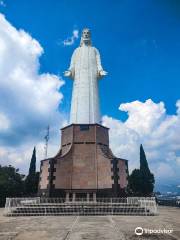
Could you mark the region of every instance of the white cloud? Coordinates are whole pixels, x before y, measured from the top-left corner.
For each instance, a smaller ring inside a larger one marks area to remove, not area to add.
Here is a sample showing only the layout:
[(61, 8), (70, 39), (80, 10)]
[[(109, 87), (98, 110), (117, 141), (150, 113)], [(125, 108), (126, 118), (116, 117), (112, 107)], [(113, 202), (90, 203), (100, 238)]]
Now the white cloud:
[(4, 131), (8, 129), (10, 126), (10, 122), (8, 118), (7, 118), (5, 114), (1, 113), (0, 114), (0, 131)]
[(164, 181), (168, 180), (167, 177), (167, 175), (169, 179), (170, 179), (175, 177), (175, 173), (172, 166), (171, 165), (171, 164), (160, 162), (159, 163), (157, 166), (158, 167), (154, 169), (154, 172), (157, 176), (159, 180), (160, 178), (162, 182), (162, 180)]
[[(141, 102), (137, 101), (135, 101), (131, 103), (121, 104), (119, 108), (122, 112), (123, 111), (127, 112), (129, 117), (125, 124), (129, 128), (135, 130), (139, 134), (141, 135), (150, 134), (157, 125), (163, 119), (165, 115), (165, 110), (164, 105), (161, 101), (159, 104), (155, 104), (151, 99), (148, 99), (145, 104)], [(141, 121), (138, 120), (142, 119), (141, 120)]]
[(176, 158), (177, 163), (180, 167), (180, 156)]
[[(15, 166), (15, 167), (20, 169), (21, 172), (26, 173), (27, 173), (29, 166), (34, 146), (33, 144), (35, 144), (36, 148), (37, 164), (36, 162), (37, 168), (38, 170), (40, 165), (40, 160), (41, 160), (45, 158), (45, 148), (44, 150), (45, 145), (43, 141), (39, 140), (35, 140), (33, 141), (26, 141), (26, 142), (15, 147), (12, 146), (0, 147), (0, 164), (5, 165), (10, 165)], [(48, 150), (48, 156), (46, 157), (51, 157), (55, 155), (58, 151), (59, 149), (59, 139), (55, 138), (52, 141), (50, 138), (50, 142)]]
[[(1, 146), (0, 153), (0, 164), (11, 163), (24, 169), (28, 167), (27, 163), (31, 154), (34, 145), (41, 146), (41, 142), (45, 134), (45, 129), (48, 124), (52, 125), (51, 132), (51, 144), (54, 149), (54, 139), (57, 139), (57, 145), (59, 142), (59, 129), (64, 117), (58, 110), (59, 105), (62, 101), (63, 97), (62, 93), (59, 91), (64, 83), (60, 76), (55, 75), (48, 73), (39, 74), (39, 66), (40, 68), (39, 58), (43, 53), (43, 49), (40, 43), (23, 30), (18, 30), (9, 23), (1, 13), (0, 16), (0, 142)], [(42, 157), (39, 153), (38, 155), (38, 160)]]
[(180, 101), (179, 99), (176, 103), (177, 110), (177, 114), (180, 115)]
[(121, 110), (127, 112), (128, 116), (126, 122), (106, 116), (103, 117), (103, 125), (110, 127), (110, 141), (112, 149), (118, 157), (129, 159), (129, 166), (131, 170), (139, 167), (139, 147), (142, 142), (145, 149), (149, 164), (153, 172), (155, 173), (157, 181), (173, 181), (180, 179), (179, 175), (180, 169), (179, 161), (180, 157), (180, 101), (178, 100), (176, 104), (177, 108), (177, 115), (168, 115), (166, 112), (165, 106), (163, 102), (155, 103), (150, 99), (145, 102), (136, 101), (129, 103), (121, 104), (119, 108)]
[(70, 46), (74, 44), (75, 40), (79, 38), (79, 30), (75, 29), (74, 31), (73, 29), (72, 35), (73, 36), (69, 37), (63, 41), (63, 45), (66, 46)]

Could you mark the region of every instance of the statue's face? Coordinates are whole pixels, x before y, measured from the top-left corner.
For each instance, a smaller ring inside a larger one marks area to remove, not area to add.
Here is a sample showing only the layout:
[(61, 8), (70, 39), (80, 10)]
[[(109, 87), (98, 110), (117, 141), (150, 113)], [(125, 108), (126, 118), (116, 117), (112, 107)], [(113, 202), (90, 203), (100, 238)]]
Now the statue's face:
[(82, 39), (84, 43), (90, 43), (91, 36), (90, 31), (89, 29), (84, 29), (82, 32)]

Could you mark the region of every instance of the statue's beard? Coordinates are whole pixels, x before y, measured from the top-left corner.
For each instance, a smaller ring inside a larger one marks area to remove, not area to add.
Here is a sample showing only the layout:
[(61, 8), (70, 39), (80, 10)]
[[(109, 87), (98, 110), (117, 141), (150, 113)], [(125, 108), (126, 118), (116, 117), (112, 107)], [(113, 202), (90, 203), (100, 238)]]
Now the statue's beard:
[(90, 39), (83, 39), (83, 41), (82, 42), (86, 45), (90, 45)]
[(89, 38), (84, 38), (82, 37), (81, 39), (80, 46), (84, 45), (89, 46), (91, 46), (91, 39)]

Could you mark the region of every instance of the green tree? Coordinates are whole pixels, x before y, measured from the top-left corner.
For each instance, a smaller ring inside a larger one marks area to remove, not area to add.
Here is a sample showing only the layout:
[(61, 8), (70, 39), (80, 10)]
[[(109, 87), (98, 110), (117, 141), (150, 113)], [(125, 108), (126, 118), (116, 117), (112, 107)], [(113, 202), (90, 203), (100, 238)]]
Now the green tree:
[(141, 172), (145, 172), (150, 173), (149, 167), (148, 164), (144, 150), (142, 144), (140, 146), (140, 170)]
[(146, 157), (142, 144), (140, 146), (140, 166), (141, 180), (142, 184), (141, 182), (141, 190), (142, 194), (147, 195), (151, 195), (153, 191), (154, 187), (154, 185), (155, 181), (154, 176), (150, 171)]
[(26, 194), (30, 196), (32, 196), (37, 193), (38, 187), (39, 177), (39, 173), (36, 173), (36, 149), (34, 146), (33, 152), (30, 163), (29, 171), (28, 175), (25, 180), (25, 186)]
[(33, 152), (30, 163), (29, 172), (28, 176), (34, 176), (36, 172), (36, 149), (34, 146)]
[(139, 196), (149, 196), (153, 193), (154, 185), (155, 181), (154, 176), (150, 171), (146, 157), (142, 144), (140, 146), (140, 169), (134, 169), (128, 179), (128, 189), (127, 189), (129, 194)]
[(141, 177), (140, 170), (138, 169), (134, 169), (128, 179), (128, 189), (127, 189), (129, 194), (132, 195), (136, 196), (140, 196), (141, 194)]
[(4, 206), (6, 197), (18, 197), (23, 196), (24, 190), (24, 183), (23, 181), (24, 175), (20, 174), (18, 169), (16, 169), (10, 165), (8, 166), (3, 166), (3, 168), (0, 164), (0, 205), (1, 207)]

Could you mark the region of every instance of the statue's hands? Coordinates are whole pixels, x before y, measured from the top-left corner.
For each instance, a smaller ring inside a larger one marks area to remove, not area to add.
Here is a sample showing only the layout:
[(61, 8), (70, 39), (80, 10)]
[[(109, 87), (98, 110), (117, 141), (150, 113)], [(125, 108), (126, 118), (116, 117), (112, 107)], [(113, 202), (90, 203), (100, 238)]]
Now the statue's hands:
[(68, 70), (64, 72), (64, 76), (67, 77), (71, 77), (72, 73), (70, 70)]
[(99, 72), (99, 76), (102, 77), (107, 75), (109, 73), (103, 70), (100, 70)]

